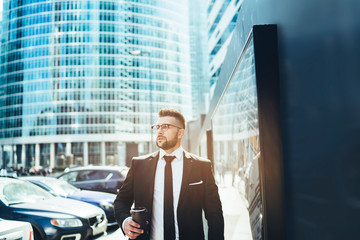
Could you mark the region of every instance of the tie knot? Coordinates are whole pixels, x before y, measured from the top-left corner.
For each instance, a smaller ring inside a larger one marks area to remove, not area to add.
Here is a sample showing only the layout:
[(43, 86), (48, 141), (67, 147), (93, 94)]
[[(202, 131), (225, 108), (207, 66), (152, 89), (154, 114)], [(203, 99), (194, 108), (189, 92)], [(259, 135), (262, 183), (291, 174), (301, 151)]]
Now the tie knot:
[(172, 159), (175, 159), (175, 156), (164, 156), (164, 158), (166, 162), (166, 163), (170, 163), (174, 160)]

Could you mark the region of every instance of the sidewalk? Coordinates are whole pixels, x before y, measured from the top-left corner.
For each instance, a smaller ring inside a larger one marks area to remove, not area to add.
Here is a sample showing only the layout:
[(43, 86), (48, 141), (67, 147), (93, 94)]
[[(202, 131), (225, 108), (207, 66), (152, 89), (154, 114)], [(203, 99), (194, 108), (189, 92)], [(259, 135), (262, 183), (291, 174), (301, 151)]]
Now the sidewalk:
[(247, 202), (246, 202), (243, 194), (244, 192), (244, 187), (241, 182), (237, 179), (235, 182), (234, 186), (231, 186), (231, 173), (227, 173), (225, 176), (225, 180), (223, 184), (219, 185), (219, 193), (222, 203), (224, 217), (225, 223), (225, 240), (252, 240), (249, 219), (248, 211), (246, 206)]

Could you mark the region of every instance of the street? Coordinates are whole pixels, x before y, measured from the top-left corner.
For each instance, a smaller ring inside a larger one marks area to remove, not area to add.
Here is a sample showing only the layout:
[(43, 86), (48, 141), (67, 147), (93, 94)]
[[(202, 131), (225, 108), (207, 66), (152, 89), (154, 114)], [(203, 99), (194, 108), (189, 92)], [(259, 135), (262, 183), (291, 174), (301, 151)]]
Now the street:
[(128, 239), (128, 238), (124, 236), (120, 228), (114, 227), (107, 229), (107, 233), (93, 239), (102, 240), (124, 240)]

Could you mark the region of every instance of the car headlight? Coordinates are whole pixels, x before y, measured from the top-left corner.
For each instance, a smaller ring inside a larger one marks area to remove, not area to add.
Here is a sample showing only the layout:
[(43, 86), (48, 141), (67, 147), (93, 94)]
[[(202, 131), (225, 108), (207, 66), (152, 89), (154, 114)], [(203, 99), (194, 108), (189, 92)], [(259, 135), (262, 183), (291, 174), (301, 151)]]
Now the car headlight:
[(64, 227), (62, 228), (69, 227), (79, 227), (83, 226), (81, 220), (75, 218), (73, 219), (51, 219), (51, 224), (58, 227)]
[(99, 205), (100, 207), (104, 209), (111, 210), (113, 209), (113, 204), (108, 202), (101, 202)]

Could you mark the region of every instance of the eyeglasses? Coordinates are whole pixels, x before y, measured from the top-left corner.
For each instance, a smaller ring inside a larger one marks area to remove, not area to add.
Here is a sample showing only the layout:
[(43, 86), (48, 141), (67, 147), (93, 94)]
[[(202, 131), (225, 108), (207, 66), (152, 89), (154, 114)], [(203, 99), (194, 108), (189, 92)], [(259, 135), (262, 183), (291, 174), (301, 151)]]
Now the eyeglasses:
[(151, 127), (152, 129), (155, 133), (161, 130), (161, 131), (166, 132), (169, 128), (171, 126), (175, 127), (179, 129), (183, 129), (179, 127), (171, 124), (163, 124), (161, 125), (154, 125)]

